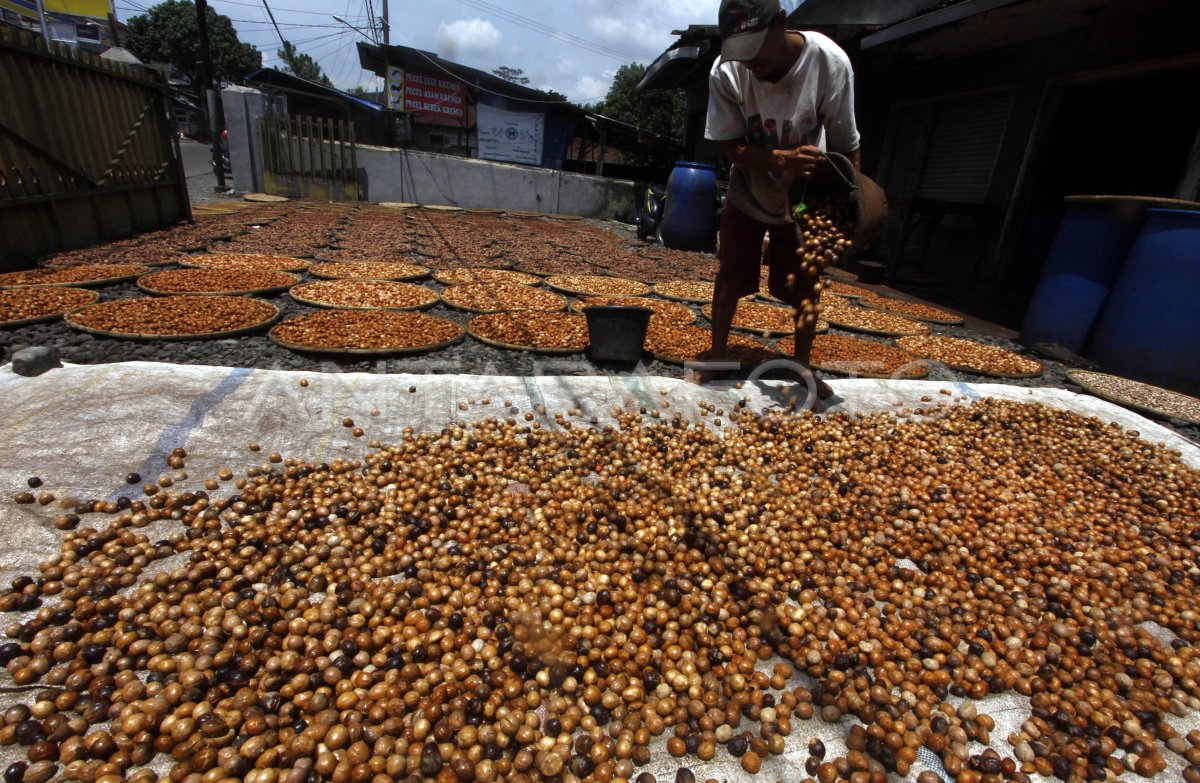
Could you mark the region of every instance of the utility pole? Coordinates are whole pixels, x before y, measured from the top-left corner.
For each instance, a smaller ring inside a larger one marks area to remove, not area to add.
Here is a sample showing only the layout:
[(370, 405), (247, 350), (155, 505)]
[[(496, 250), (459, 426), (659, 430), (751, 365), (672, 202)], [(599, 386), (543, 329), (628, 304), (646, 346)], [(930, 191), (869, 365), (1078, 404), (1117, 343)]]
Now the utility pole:
[[(203, 89), (204, 93), (202, 97), (207, 109), (209, 97), (213, 87), (213, 66), (211, 61), (207, 23), (207, 0), (196, 0), (197, 20), (201, 60)], [(216, 95), (213, 99), (211, 110), (208, 112), (212, 137), (212, 160), (217, 179), (217, 190), (224, 191), (226, 187), (220, 143), (224, 120), (220, 96)]]
[[(44, 41), (48, 50), (49, 50), (51, 42), (48, 26), (45, 14), (45, 8), (43, 0), (36, 0), (36, 9), (38, 14), (39, 24)], [(386, 10), (386, 0), (384, 0), (385, 8)]]
[(389, 3), (389, 0), (381, 0), (382, 4), (382, 31), (383, 43), (385, 46), (390, 45)]

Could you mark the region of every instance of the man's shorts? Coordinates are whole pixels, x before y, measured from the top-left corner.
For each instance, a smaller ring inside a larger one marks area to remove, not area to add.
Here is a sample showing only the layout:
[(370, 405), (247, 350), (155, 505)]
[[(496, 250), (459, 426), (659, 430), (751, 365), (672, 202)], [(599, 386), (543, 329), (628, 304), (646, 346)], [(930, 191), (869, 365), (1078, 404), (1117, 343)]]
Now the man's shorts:
[(726, 203), (719, 229), (720, 244), (719, 267), (715, 287), (715, 299), (719, 301), (731, 301), (759, 292), (763, 234), (770, 234), (768, 287), (771, 294), (785, 303), (795, 306), (800, 295), (787, 284), (788, 275), (794, 275), (794, 280), (803, 282), (805, 277), (801, 271), (801, 257), (797, 255), (799, 240), (794, 223), (770, 224), (759, 222)]

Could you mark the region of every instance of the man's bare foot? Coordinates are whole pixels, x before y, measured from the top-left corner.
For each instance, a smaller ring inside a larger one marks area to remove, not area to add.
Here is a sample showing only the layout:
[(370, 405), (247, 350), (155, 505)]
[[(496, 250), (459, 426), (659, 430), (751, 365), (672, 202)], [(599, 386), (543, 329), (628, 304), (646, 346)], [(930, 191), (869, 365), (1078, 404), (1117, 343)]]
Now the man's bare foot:
[(696, 385), (705, 385), (709, 383), (720, 379), (726, 376), (729, 370), (725, 369), (705, 368), (691, 368), (686, 371), (685, 376), (685, 380)]
[(722, 378), (732, 371), (736, 370), (741, 366), (738, 361), (725, 358), (723, 353), (718, 359), (711, 348), (698, 353), (695, 366), (688, 368), (685, 374), (685, 379), (698, 385), (703, 385)]
[(815, 372), (807, 365), (796, 360), (801, 378), (801, 384), (807, 388), (806, 396), (815, 393), (817, 400), (824, 400), (833, 396), (835, 392), (832, 387), (816, 376)]

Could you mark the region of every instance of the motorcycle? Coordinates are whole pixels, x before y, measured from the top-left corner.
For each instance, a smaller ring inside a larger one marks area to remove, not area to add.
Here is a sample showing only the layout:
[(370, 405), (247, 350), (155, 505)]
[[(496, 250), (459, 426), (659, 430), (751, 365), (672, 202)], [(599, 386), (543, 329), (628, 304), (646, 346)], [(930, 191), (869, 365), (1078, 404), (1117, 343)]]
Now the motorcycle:
[(650, 184), (647, 188), (643, 197), (639, 203), (636, 219), (636, 230), (638, 239), (643, 240), (654, 237), (661, 243), (659, 230), (664, 211), (666, 191), (662, 186)]
[[(220, 135), (220, 155), (222, 168), (225, 175), (231, 175), (231, 164), (227, 130), (223, 130)], [(217, 163), (215, 159), (210, 162), (215, 176)]]

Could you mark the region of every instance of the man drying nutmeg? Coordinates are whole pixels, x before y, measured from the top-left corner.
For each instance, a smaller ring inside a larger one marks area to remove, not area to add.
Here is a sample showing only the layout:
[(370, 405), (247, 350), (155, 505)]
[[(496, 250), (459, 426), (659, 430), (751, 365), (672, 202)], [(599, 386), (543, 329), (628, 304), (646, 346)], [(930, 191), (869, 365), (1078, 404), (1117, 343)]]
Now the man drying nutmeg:
[[(712, 346), (709, 359), (717, 362), (725, 358), (728, 336), (738, 299), (758, 291), (763, 236), (770, 233), (768, 291), (798, 311), (804, 302), (816, 303), (819, 271), (807, 272), (802, 268), (797, 231), (792, 219), (789, 190), (796, 178), (812, 176), (826, 149), (844, 154), (859, 168), (859, 134), (855, 125), (852, 67), (844, 51), (825, 35), (787, 29), (787, 17), (777, 0), (723, 0), (718, 13), (722, 51), (710, 74), (706, 138), (723, 143), (723, 153), (732, 163), (729, 188), (720, 227), (719, 269), (714, 288)], [(821, 399), (830, 396), (833, 390), (814, 376), (809, 364), (816, 323), (811, 319), (797, 325), (794, 358), (803, 368), (805, 379)], [(716, 374), (701, 372), (697, 378), (702, 384)]]

